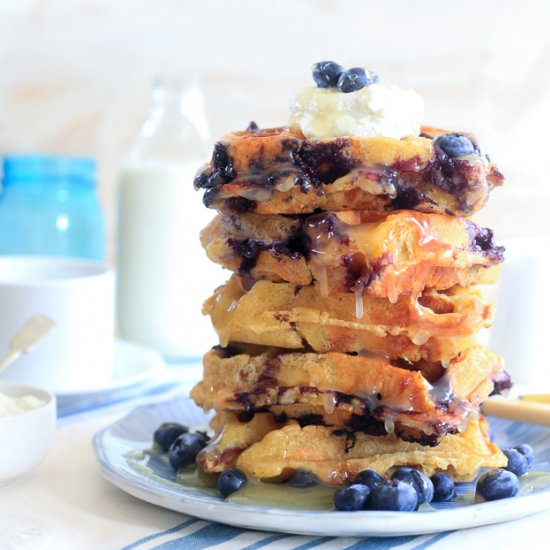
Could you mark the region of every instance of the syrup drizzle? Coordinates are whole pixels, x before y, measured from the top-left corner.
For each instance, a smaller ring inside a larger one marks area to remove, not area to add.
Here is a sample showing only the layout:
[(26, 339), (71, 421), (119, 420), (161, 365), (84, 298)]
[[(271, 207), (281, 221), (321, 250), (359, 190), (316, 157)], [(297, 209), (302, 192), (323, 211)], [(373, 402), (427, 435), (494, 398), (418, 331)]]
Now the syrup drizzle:
[(453, 403), (455, 399), (455, 395), (452, 382), (448, 373), (447, 372), (431, 385), (429, 392), (431, 397), (434, 402), (449, 405)]
[(332, 414), (334, 411), (337, 404), (337, 401), (335, 396), (334, 393), (330, 392), (329, 393), (325, 393), (323, 396), (323, 405), (325, 410), (327, 414)]
[(327, 264), (334, 258), (339, 258), (336, 248), (336, 241), (334, 231), (334, 217), (324, 216), (319, 217), (315, 216), (306, 222), (306, 230), (311, 238), (310, 259), (312, 266), (316, 273), (316, 277), (319, 285), (319, 292), (323, 298), (328, 298), (329, 292), (327, 269)]
[(460, 418), (460, 423), (458, 427), (458, 432), (462, 433), (466, 432), (470, 418), (474, 419), (478, 416), (478, 412), (474, 409), (468, 406), (462, 401), (457, 403), (454, 413)]
[(356, 317), (358, 320), (363, 318), (364, 313), (363, 300), (363, 289), (364, 287), (361, 281), (357, 281), (354, 288), (355, 299), (356, 313)]
[(317, 274), (319, 286), (319, 290), (321, 295), (321, 297), (325, 299), (329, 297), (328, 280), (326, 267), (323, 265), (319, 265), (317, 269)]
[(430, 339), (431, 335), (430, 333), (423, 331), (418, 331), (410, 335), (411, 340), (414, 344), (419, 346), (423, 345)]
[(398, 289), (394, 288), (390, 288), (389, 290), (388, 288), (388, 299), (391, 304), (396, 304), (399, 298), (399, 293)]
[(203, 312), (211, 315), (213, 324), (217, 329), (221, 347), (226, 347), (229, 342), (229, 335), (231, 331), (231, 318), (241, 299), (247, 292), (243, 286), (246, 281), (233, 277), (226, 286), (223, 292), (217, 291), (213, 298), (207, 301), (204, 306)]

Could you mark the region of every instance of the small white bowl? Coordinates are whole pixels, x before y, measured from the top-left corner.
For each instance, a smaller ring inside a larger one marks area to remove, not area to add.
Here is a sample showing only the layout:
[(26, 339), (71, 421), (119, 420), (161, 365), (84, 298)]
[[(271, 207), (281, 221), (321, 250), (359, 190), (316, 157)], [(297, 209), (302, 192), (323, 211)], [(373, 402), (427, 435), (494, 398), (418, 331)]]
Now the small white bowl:
[(44, 390), (30, 386), (8, 381), (0, 381), (0, 393), (15, 398), (27, 396), (34, 396), (46, 404), (34, 409), (8, 416), (0, 416), (0, 484), (3, 484), (30, 471), (40, 464), (45, 457), (51, 445), (56, 425), (56, 400), (54, 395)]

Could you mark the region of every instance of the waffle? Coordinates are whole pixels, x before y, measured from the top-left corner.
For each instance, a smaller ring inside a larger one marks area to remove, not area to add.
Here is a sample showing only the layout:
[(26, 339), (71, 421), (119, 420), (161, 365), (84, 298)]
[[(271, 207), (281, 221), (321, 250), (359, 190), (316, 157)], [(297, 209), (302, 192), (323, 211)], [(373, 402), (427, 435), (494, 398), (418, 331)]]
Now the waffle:
[(472, 481), (483, 467), (501, 467), (506, 465), (507, 459), (497, 447), (489, 441), (486, 422), (482, 417), (471, 419), (465, 432), (446, 436), (437, 447), (424, 447), (418, 444), (402, 441), (393, 434), (382, 437), (371, 436), (363, 433), (317, 425), (300, 426), (299, 422), (291, 421), (274, 429), (273, 418), (269, 413), (257, 414), (251, 422), (240, 422), (235, 418), (227, 417), (215, 441), (199, 454), (198, 462), (205, 471), (216, 472), (235, 465), (249, 476), (265, 480), (282, 480), (298, 469), (313, 472), (324, 484), (341, 485), (354, 480), (358, 473), (366, 469), (372, 469), (385, 476), (391, 475), (392, 471), (403, 466), (411, 466), (421, 470), (429, 476), (442, 471), (458, 482)]
[(416, 295), (427, 287), (443, 290), (458, 284), (465, 285), (496, 282), (498, 274), (498, 265), (503, 259), (503, 248), (494, 245), (491, 230), (478, 227), (470, 221), (442, 214), (427, 214), (405, 210), (389, 214), (377, 214), (355, 211), (322, 214), (297, 218), (282, 216), (264, 216), (256, 214), (230, 215), (220, 214), (201, 232), (201, 241), (210, 259), (241, 275), (278, 282), (283, 281), (307, 286), (315, 281), (322, 295), (354, 291), (380, 297), (388, 297), (393, 303), (401, 294)]
[(467, 216), (480, 209), (486, 203), (491, 188), (502, 184), (503, 178), (497, 168), (480, 152), (474, 137), (469, 135), (476, 148), (474, 155), (451, 159), (433, 144), (432, 137), (449, 131), (423, 127), (421, 136), (410, 136), (400, 139), (381, 137), (340, 137), (320, 140), (306, 139), (299, 130), (286, 128), (258, 129), (230, 133), (216, 143), (211, 161), (196, 175), (194, 187), (205, 190), (203, 201), (207, 207), (240, 213), (247, 211), (263, 214), (297, 214), (310, 213), (320, 209), (328, 211), (355, 210), (382, 211), (404, 209)]
[(393, 431), (403, 439), (429, 445), (436, 445), (446, 433), (459, 431), (467, 420), (469, 411), (477, 410), (481, 402), (493, 392), (497, 381), (497, 391), (501, 389), (507, 374), (503, 373), (500, 357), (479, 345), (475, 345), (453, 360), (446, 370), (439, 364), (421, 362), (410, 365), (377, 357), (351, 356), (340, 353), (290, 353), (268, 348), (259, 354), (254, 350), (229, 356), (223, 348), (215, 348), (205, 355), (203, 379), (192, 389), (191, 396), (197, 404), (207, 410), (238, 412), (253, 412), (267, 410), (282, 418), (316, 419), (318, 423), (361, 430), (372, 435), (385, 435), (387, 431)]
[(205, 302), (203, 312), (210, 315), (220, 338), (221, 345), (225, 346), (230, 342), (240, 342), (291, 349), (310, 348), (317, 352), (360, 352), (366, 350), (393, 358), (403, 358), (411, 363), (422, 360), (447, 362), (465, 349), (472, 346), (472, 334), (480, 328), (489, 326), (492, 318), (492, 307), (485, 302), (475, 288), (454, 287), (446, 292), (427, 290), (417, 299), (401, 296), (394, 305), (385, 299), (368, 296), (357, 297), (349, 293), (330, 296), (326, 298), (320, 297), (313, 286), (301, 287), (285, 283), (255, 282), (248, 292), (242, 289), (242, 281), (234, 275), (227, 284), (219, 288), (211, 298)]
[(255, 443), (262, 440), (269, 432), (279, 429), (282, 425), (271, 413), (262, 413), (256, 414), (250, 419), (239, 421), (239, 416), (231, 413), (221, 412), (214, 416), (211, 422), (211, 428), (215, 430), (215, 436), (204, 450), (197, 456), (197, 462), (205, 472), (220, 472), (228, 467), (233, 466), (241, 453)]
[[(234, 273), (204, 304), (203, 313), (210, 316), (221, 343), (205, 354), (203, 379), (192, 389), (191, 396), (201, 408), (217, 412), (211, 423), (216, 435), (196, 459), (205, 472), (220, 472), (230, 467), (240, 468), (247, 476), (271, 482), (285, 481), (297, 470), (311, 471), (324, 484), (337, 486), (354, 481), (358, 473), (369, 468), (387, 476), (402, 465), (419, 468), (429, 475), (443, 471), (458, 481), (472, 481), (482, 468), (504, 466), (508, 459), (488, 440), (486, 420), (478, 415), (481, 404), (490, 395), (511, 387), (500, 357), (476, 342), (474, 333), (491, 325), (494, 309), (484, 299), (477, 285), (496, 282), (505, 250), (494, 243), (492, 231), (478, 226), (468, 218), (484, 206), (492, 189), (503, 184), (504, 178), (471, 134), (436, 139), (450, 131), (427, 127), (404, 138), (343, 136), (320, 139), (306, 138), (297, 126), (263, 129), (252, 123), (246, 131), (229, 133), (216, 143), (211, 161), (198, 171), (193, 185), (204, 192), (203, 204), (220, 212), (201, 233), (201, 243), (209, 258)], [(340, 114), (320, 107), (320, 119)], [(356, 107), (351, 105), (342, 116), (354, 115)]]

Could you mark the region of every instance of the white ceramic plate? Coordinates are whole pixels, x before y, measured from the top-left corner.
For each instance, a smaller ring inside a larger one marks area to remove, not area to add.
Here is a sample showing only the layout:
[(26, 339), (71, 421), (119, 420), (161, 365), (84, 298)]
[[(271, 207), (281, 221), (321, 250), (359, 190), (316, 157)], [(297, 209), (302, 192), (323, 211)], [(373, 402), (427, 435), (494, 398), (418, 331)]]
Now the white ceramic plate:
[(84, 397), (88, 395), (111, 392), (144, 382), (158, 375), (165, 367), (163, 357), (153, 349), (133, 342), (117, 339), (114, 345), (113, 373), (111, 379), (100, 385), (84, 387), (66, 392), (56, 392), (57, 398), (67, 398)]
[(149, 455), (139, 452), (151, 447), (153, 431), (164, 421), (177, 421), (190, 425), (204, 425), (209, 419), (188, 399), (179, 398), (167, 402), (139, 407), (119, 421), (97, 433), (94, 439), (94, 447), (101, 470), (105, 478), (125, 491), (150, 503), (204, 519), (250, 529), (324, 536), (388, 536), (424, 534), (473, 527), (516, 519), (550, 507), (550, 430), (543, 427), (495, 419), (490, 422), (496, 443), (505, 448), (522, 442), (532, 444), (537, 457), (532, 471), (549, 472), (538, 476), (538, 487), (526, 477), (522, 481), (522, 494), (514, 498), (479, 504), (470, 504), (474, 484), (462, 484), (459, 489), (459, 498), (451, 503), (438, 503), (430, 510), (418, 512), (361, 512), (307, 511), (248, 505), (224, 502), (214, 489), (188, 487), (177, 483), (170, 469), (162, 466), (162, 461), (148, 459)]

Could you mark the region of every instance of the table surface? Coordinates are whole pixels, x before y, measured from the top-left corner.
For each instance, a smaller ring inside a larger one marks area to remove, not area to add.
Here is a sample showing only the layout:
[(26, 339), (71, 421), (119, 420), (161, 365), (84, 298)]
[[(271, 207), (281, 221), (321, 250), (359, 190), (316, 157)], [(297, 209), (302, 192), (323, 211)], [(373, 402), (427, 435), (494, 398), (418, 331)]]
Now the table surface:
[(99, 471), (91, 444), (92, 437), (100, 429), (112, 423), (138, 405), (149, 402), (162, 401), (189, 391), (191, 378), (200, 374), (200, 366), (188, 365), (169, 366), (155, 381), (133, 389), (123, 398), (119, 394), (110, 402), (78, 404), (78, 400), (60, 400), (58, 428), (49, 456), (35, 471), (0, 488), (0, 546), (1, 550), (50, 549), (148, 549), (152, 548), (173, 549), (300, 549), (422, 549), (484, 548), (489, 545), (498, 549), (543, 542), (550, 519), (550, 510), (508, 523), (432, 535), (389, 538), (349, 538), (311, 537), (248, 531), (202, 521), (149, 504), (127, 494), (104, 480)]

